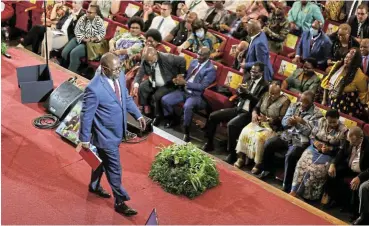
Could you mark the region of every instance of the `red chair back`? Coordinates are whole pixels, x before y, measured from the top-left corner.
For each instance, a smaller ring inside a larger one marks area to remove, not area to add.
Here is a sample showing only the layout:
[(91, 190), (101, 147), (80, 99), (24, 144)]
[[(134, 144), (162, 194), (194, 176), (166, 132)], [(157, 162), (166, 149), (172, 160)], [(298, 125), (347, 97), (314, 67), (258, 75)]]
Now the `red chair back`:
[(338, 26), (341, 25), (337, 22), (331, 21), (330, 20), (326, 20), (323, 27), (323, 31), (328, 35), (329, 35), (337, 31), (338, 30)]
[(369, 136), (369, 124), (365, 124), (363, 130), (364, 130), (364, 134), (367, 136)]
[(283, 52), (282, 50), (281, 55), (286, 56), (291, 53), (296, 51), (296, 48), (298, 43), (300, 39), (299, 37), (292, 34), (288, 34), (283, 46)]
[(213, 63), (216, 68), (216, 80), (218, 80), (218, 79), (221, 75), (221, 73), (223, 69), (224, 66), (220, 63), (216, 61), (212, 61), (214, 60), (210, 61)]
[(168, 53), (170, 53), (174, 54), (176, 51), (177, 46), (174, 45), (168, 42), (163, 41), (161, 42), (162, 44), (166, 49)]
[(223, 57), (222, 59), (222, 63), (227, 66), (230, 67), (233, 65), (235, 58), (229, 54), (231, 54), (231, 52), (232, 46), (237, 45), (241, 42), (240, 40), (232, 38), (228, 38), (228, 40), (225, 46), (224, 51)]
[(187, 50), (182, 50), (182, 52), (180, 53), (178, 53), (177, 48), (174, 53), (174, 54), (179, 55), (184, 57), (186, 61), (186, 68), (187, 70), (189, 66), (192, 59), (196, 59), (197, 57), (197, 55), (196, 54), (191, 52)]
[(273, 66), (274, 74), (274, 79), (280, 80), (284, 80), (286, 77), (290, 76), (297, 67), (297, 65), (293, 63), (291, 59), (287, 57), (281, 55), (277, 55), (279, 56), (276, 56)]
[(109, 19), (105, 18), (104, 21), (104, 25), (106, 29), (106, 32), (105, 39), (109, 41), (109, 40), (113, 38), (116, 32), (117, 24), (117, 23)]

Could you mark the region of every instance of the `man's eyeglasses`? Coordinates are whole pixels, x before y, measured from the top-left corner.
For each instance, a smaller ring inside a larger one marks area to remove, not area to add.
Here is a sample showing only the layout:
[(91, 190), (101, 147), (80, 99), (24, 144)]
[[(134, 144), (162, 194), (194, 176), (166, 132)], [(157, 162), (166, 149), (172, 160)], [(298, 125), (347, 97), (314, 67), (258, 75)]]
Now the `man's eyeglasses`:
[(122, 70), (122, 66), (124, 65), (120, 64), (119, 67), (115, 68), (116, 69), (111, 69), (105, 66), (102, 66), (103, 68), (110, 71), (115, 74), (117, 74), (121, 72)]
[(97, 12), (87, 11), (88, 14), (95, 14)]

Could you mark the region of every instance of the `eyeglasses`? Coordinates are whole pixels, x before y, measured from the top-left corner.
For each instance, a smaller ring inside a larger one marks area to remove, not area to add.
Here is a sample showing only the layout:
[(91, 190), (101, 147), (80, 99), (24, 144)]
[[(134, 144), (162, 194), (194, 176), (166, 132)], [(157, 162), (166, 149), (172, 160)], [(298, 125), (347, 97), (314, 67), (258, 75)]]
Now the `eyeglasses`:
[(161, 8), (162, 11), (165, 11), (169, 9)]
[(117, 74), (121, 72), (122, 70), (122, 66), (124, 65), (120, 64), (119, 67), (115, 68), (116, 69), (111, 69), (105, 66), (102, 66), (103, 68), (110, 71), (115, 74)]
[(97, 12), (95, 12), (87, 11), (88, 14), (93, 14)]

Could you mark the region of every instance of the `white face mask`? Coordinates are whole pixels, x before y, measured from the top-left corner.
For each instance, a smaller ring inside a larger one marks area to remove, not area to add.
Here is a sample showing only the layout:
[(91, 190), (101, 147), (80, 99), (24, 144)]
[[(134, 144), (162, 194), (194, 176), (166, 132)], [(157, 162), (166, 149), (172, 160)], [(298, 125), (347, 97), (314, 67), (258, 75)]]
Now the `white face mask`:
[(200, 29), (196, 31), (196, 36), (199, 38), (203, 38), (205, 33), (204, 30), (205, 29)]
[(314, 36), (318, 35), (319, 31), (319, 30), (312, 28), (310, 28), (310, 33)]

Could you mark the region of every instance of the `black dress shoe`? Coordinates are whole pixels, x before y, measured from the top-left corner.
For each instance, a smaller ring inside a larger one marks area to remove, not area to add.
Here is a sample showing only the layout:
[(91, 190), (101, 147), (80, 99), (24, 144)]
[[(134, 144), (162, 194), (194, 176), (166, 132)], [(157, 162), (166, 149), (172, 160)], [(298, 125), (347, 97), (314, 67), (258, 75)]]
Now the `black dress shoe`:
[(207, 144), (206, 142), (202, 149), (203, 151), (208, 152), (214, 151), (214, 148), (213, 144), (208, 142)]
[(271, 175), (272, 174), (268, 171), (263, 171), (258, 175), (256, 176), (260, 179), (264, 179)]
[(160, 123), (160, 118), (159, 117), (155, 117), (152, 122), (153, 127), (154, 126), (158, 126)]
[(122, 203), (116, 204), (115, 205), (115, 211), (122, 214), (126, 216), (132, 216), (137, 214), (137, 211), (129, 207), (123, 202)]
[(89, 188), (89, 192), (93, 193), (103, 198), (110, 198), (111, 196), (111, 194), (110, 194), (105, 190), (101, 187), (99, 189), (95, 190), (93, 190), (90, 186)]
[(237, 160), (237, 155), (234, 153), (232, 153), (228, 155), (225, 161), (230, 164), (232, 164), (236, 162)]
[(190, 142), (190, 135), (189, 134), (185, 134), (183, 138), (184, 141), (186, 142)]
[(369, 217), (366, 218), (362, 216), (358, 217), (353, 223), (353, 225), (365, 225), (369, 224), (369, 219), (368, 219)]

